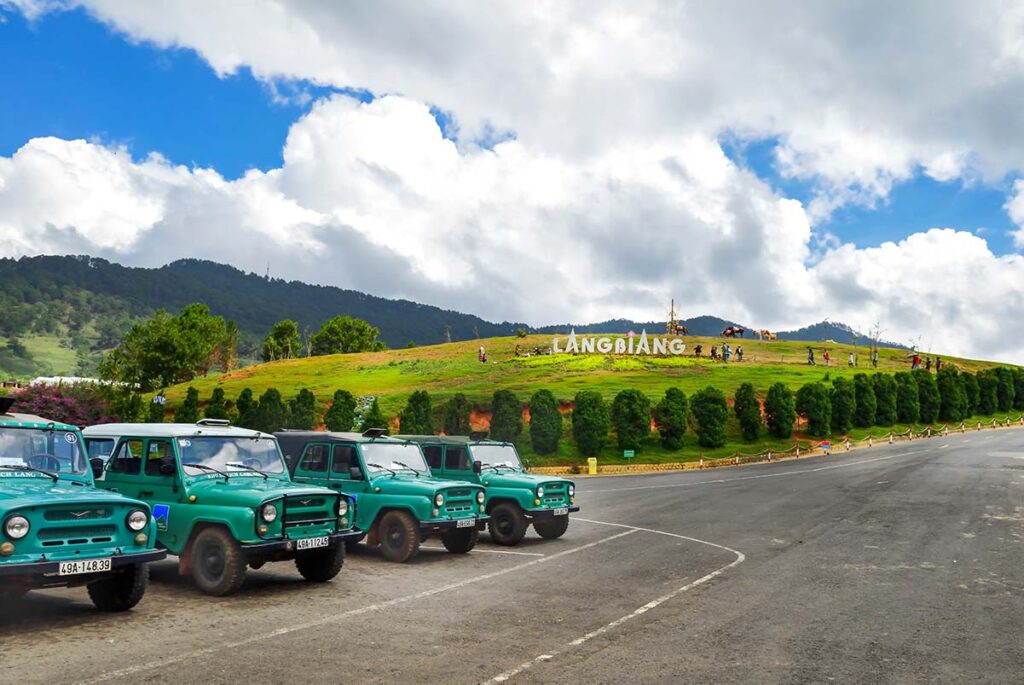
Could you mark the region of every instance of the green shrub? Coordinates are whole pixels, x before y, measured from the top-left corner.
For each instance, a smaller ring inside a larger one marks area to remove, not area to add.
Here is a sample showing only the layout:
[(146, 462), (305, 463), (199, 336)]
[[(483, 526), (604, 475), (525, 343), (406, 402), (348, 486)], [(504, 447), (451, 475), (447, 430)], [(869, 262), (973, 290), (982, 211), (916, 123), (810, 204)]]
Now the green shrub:
[(958, 375), (961, 382), (965, 395), (966, 400), (965, 411), (965, 416), (969, 417), (978, 412), (980, 399), (980, 391), (977, 379), (974, 374), (966, 371)]
[(745, 440), (749, 442), (757, 440), (761, 431), (761, 410), (752, 384), (743, 382), (737, 390), (734, 400), (734, 412), (740, 425), (741, 431)]
[(772, 385), (767, 394), (765, 403), (766, 423), (769, 432), (774, 438), (787, 439), (792, 435), (794, 422), (796, 417), (792, 393), (786, 385), (780, 382)]
[(258, 402), (255, 400), (253, 392), (250, 388), (246, 388), (241, 391), (236, 401), (236, 409), (238, 413), (237, 425), (241, 427), (254, 428), (257, 420), (256, 414), (258, 407)]
[(339, 389), (334, 392), (331, 407), (325, 412), (324, 421), (328, 430), (340, 432), (352, 430), (355, 420), (356, 401), (353, 395), (348, 391)]
[(649, 399), (640, 391), (633, 389), (629, 389), (618, 392), (612, 403), (610, 415), (612, 424), (616, 432), (619, 448), (623, 450), (640, 450), (644, 441), (650, 434), (651, 409)]
[(875, 424), (879, 426), (892, 426), (897, 420), (897, 388), (894, 380), (890, 374), (877, 373), (871, 378), (876, 400)]
[(372, 428), (385, 429), (389, 429), (389, 422), (382, 412), (380, 408), (378, 399), (374, 399), (369, 407), (364, 414), (360, 423), (360, 430), (365, 431)]
[(173, 415), (173, 419), (175, 423), (196, 423), (199, 418), (199, 394), (196, 388), (189, 386), (186, 393), (186, 397), (182, 404), (176, 408)]
[(807, 433), (816, 437), (824, 437), (830, 434), (831, 404), (829, 393), (825, 385), (819, 381), (803, 385), (796, 394), (796, 411), (807, 418)]
[(941, 399), (934, 375), (924, 369), (918, 369), (912, 372), (912, 376), (917, 384), (920, 409), (920, 421), (927, 424), (937, 422), (941, 404)]
[(461, 393), (455, 393), (446, 405), (443, 426), (446, 435), (467, 436), (471, 433), (470, 422), (470, 418), (472, 407), (465, 395)]
[(896, 399), (897, 407), (897, 418), (899, 422), (906, 424), (913, 424), (918, 422), (920, 418), (919, 389), (916, 382), (909, 372), (899, 372), (894, 375), (897, 389)]
[(512, 442), (518, 438), (522, 431), (523, 424), (522, 415), (522, 404), (518, 399), (515, 394), (508, 390), (498, 390), (492, 395), (492, 416), (490, 424), (490, 437), (496, 440)]
[(400, 433), (412, 435), (432, 435), (434, 431), (432, 423), (432, 410), (430, 396), (426, 391), (421, 390), (412, 392), (405, 407), (400, 414)]
[(289, 411), (290, 415), (288, 427), (301, 430), (312, 430), (317, 426), (316, 405), (316, 400), (313, 392), (305, 388), (301, 388), (294, 399), (289, 401)]
[(709, 386), (695, 394), (691, 401), (691, 413), (697, 424), (698, 443), (702, 446), (708, 448), (715, 448), (723, 446), (726, 442), (725, 426), (728, 414), (727, 402), (725, 396), (719, 389)]
[(532, 448), (536, 454), (543, 455), (556, 453), (562, 432), (562, 419), (557, 400), (549, 390), (542, 389), (535, 392), (530, 399), (530, 421), (529, 430)]
[(572, 417), (573, 437), (580, 455), (587, 457), (596, 456), (606, 444), (609, 430), (609, 420), (607, 407), (600, 393), (593, 391), (581, 391), (575, 396)]
[(211, 419), (228, 419), (228, 413), (226, 405), (225, 394), (223, 388), (217, 387), (212, 392), (211, 396), (204, 409), (204, 417)]
[(1011, 369), (1004, 367), (998, 367), (993, 370), (997, 383), (997, 409), (1002, 412), (1006, 412), (1013, 408), (1015, 397), (1015, 392), (1014, 375)]
[(659, 432), (662, 447), (668, 450), (678, 450), (682, 448), (688, 420), (689, 408), (687, 397), (684, 392), (677, 388), (668, 388), (660, 402), (655, 407), (653, 413), (656, 425)]
[(870, 377), (864, 373), (855, 374), (853, 381), (855, 393), (855, 407), (853, 419), (853, 425), (860, 428), (867, 428), (875, 425), (875, 416), (877, 408), (877, 402), (874, 387)]
[(290, 412), (279, 391), (275, 388), (269, 388), (259, 397), (259, 404), (254, 413), (254, 428), (263, 432), (272, 433), (290, 425)]
[(148, 407), (147, 422), (150, 423), (163, 423), (165, 416), (165, 405), (155, 402), (150, 402)]
[(1014, 385), (1014, 395), (1013, 408), (1019, 410), (1024, 410), (1024, 369), (1016, 367), (1012, 369)]
[(967, 417), (966, 411), (967, 399), (963, 384), (960, 380), (958, 371), (953, 367), (946, 366), (939, 371), (936, 376), (936, 382), (940, 397), (940, 405), (939, 420), (946, 422), (958, 422)]
[(831, 398), (832, 411), (831, 426), (834, 431), (843, 435), (848, 434), (852, 427), (853, 417), (856, 406), (855, 386), (852, 380), (844, 378), (836, 378), (833, 382), (833, 387), (831, 391)]

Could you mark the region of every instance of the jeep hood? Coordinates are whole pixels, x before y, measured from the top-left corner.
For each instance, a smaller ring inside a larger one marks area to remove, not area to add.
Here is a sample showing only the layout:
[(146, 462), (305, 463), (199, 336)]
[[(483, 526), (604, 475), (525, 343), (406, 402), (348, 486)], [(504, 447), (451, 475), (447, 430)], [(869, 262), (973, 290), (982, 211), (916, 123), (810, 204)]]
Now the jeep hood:
[(505, 472), (485, 472), (482, 476), (482, 482), (487, 484), (487, 487), (518, 488), (522, 488), (534, 490), (538, 486), (548, 483), (555, 482), (567, 482), (566, 479), (555, 477), (547, 477), (519, 472), (503, 471)]
[(226, 483), (222, 477), (209, 476), (190, 483), (187, 494), (196, 496), (199, 503), (232, 506), (255, 507), (268, 499), (296, 495), (321, 495), (338, 496), (335, 491), (319, 487), (300, 484), (273, 478), (265, 480), (260, 476), (230, 476)]
[(99, 504), (133, 504), (148, 510), (148, 505), (115, 492), (87, 486), (75, 486), (66, 481), (53, 482), (50, 478), (28, 478), (8, 479), (17, 482), (9, 483), (0, 480), (0, 511), (30, 506), (64, 504), (75, 506), (83, 506)]
[(387, 474), (373, 478), (370, 484), (376, 488), (380, 488), (382, 493), (404, 495), (419, 495), (431, 498), (436, 492), (449, 488), (481, 487), (467, 482), (441, 479), (430, 477), (412, 475), (403, 473), (393, 477)]

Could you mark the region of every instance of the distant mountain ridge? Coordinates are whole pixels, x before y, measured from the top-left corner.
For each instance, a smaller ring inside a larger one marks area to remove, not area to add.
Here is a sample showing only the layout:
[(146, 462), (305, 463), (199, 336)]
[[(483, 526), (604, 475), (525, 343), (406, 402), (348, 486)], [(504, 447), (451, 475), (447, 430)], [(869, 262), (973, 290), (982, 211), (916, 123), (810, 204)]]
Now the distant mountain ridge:
[[(104, 351), (116, 345), (134, 322), (152, 315), (159, 307), (174, 312), (192, 302), (204, 302), (213, 312), (238, 324), (244, 347), (251, 355), (274, 323), (285, 318), (297, 321), (301, 330), (315, 331), (326, 319), (342, 313), (368, 321), (379, 329), (381, 339), (390, 347), (437, 344), (445, 341), (448, 326), (453, 341), (512, 335), (519, 329), (532, 333), (584, 332), (597, 333), (623, 333), (633, 330), (664, 331), (665, 322), (638, 322), (621, 319), (585, 324), (563, 324), (535, 327), (519, 322), (492, 322), (477, 316), (405, 300), (382, 298), (357, 291), (265, 277), (224, 264), (195, 259), (182, 259), (158, 268), (128, 267), (102, 259), (85, 256), (42, 256), (0, 260), (0, 374), (22, 378), (38, 375), (90, 374)], [(778, 332), (780, 339), (849, 342), (866, 339), (844, 324), (825, 321), (798, 330)], [(691, 335), (715, 336), (734, 322), (711, 315), (682, 320)]]

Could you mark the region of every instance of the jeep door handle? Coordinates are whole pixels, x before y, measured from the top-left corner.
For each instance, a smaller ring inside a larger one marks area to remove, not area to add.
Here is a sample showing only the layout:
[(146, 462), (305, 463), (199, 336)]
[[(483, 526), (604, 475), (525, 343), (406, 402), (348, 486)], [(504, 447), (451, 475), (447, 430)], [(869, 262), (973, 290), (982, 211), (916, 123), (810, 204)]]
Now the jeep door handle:
[(152, 496), (155, 494), (154, 491), (150, 491), (142, 490), (144, 491), (139, 491), (140, 496)]

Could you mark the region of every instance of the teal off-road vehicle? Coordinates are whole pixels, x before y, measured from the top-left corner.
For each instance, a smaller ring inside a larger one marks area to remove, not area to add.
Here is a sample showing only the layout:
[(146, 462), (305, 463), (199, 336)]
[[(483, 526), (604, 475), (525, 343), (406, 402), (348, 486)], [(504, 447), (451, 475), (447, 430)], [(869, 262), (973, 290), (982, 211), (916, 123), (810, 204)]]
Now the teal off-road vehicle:
[(148, 502), (152, 507), (158, 544), (179, 558), (179, 572), (192, 575), (199, 589), (211, 595), (228, 595), (240, 589), (248, 567), (259, 568), (269, 561), (294, 560), (297, 569), (308, 581), (325, 582), (339, 574), (344, 561), (344, 541), (358, 535), (351, 527), (352, 515), (350, 499), (331, 490), (292, 482), (274, 436), (257, 431), (229, 426), (227, 421), (203, 419), (196, 424), (109, 424), (90, 427), (83, 431), (90, 453), (110, 455), (93, 459), (103, 467), (97, 485)]
[(473, 548), (488, 519), (484, 511), (485, 492), (480, 485), (432, 478), (417, 444), (388, 438), (383, 430), (372, 429), (364, 433), (285, 431), (276, 434), (296, 481), (328, 486), (356, 498), (356, 528), (366, 536), (368, 546), (380, 546), (384, 558), (396, 562), (407, 562), (418, 553), (421, 542), (433, 534), (439, 536), (446, 549), (454, 553), (467, 553)]
[(522, 540), (530, 523), (542, 538), (557, 539), (567, 531), (570, 512), (580, 511), (575, 504), (575, 484), (566, 479), (533, 475), (526, 472), (512, 443), (488, 440), (476, 433), (469, 437), (451, 436), (395, 436), (419, 443), (432, 473), (436, 477), (483, 485), (486, 489), (486, 512), (490, 517), (489, 532), (494, 543), (507, 546), (516, 545)]
[(29, 414), (7, 413), (16, 398), (0, 398), (0, 601), (19, 597), (32, 589), (85, 586), (96, 608), (107, 611), (125, 611), (135, 606), (145, 594), (149, 577), (148, 563), (164, 558), (167, 552), (155, 549), (156, 529), (148, 504), (96, 488), (79, 428)]

